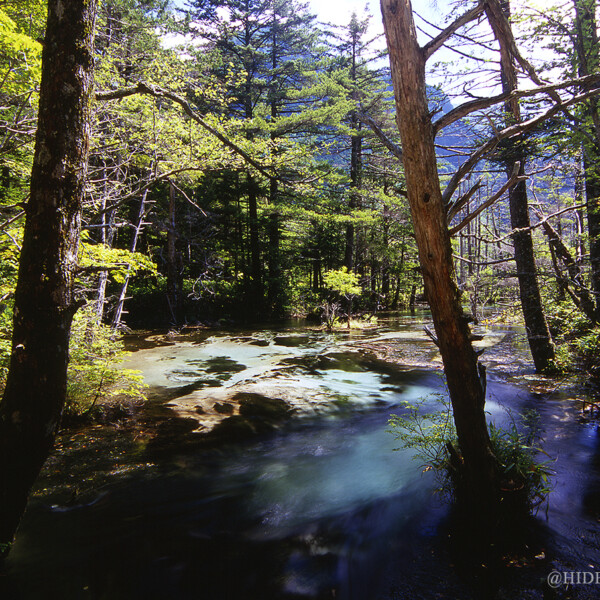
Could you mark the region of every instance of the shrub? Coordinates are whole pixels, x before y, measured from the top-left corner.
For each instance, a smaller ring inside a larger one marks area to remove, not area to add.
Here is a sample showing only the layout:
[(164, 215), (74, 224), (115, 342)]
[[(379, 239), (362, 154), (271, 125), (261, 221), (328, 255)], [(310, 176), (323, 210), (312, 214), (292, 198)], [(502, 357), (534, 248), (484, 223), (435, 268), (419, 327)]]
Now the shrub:
[[(521, 429), (511, 415), (511, 425), (507, 428), (496, 427), (491, 421), (489, 425), (491, 445), (500, 467), (500, 484), (504, 497), (508, 498), (513, 492), (517, 492), (520, 506), (511, 505), (510, 510), (522, 508), (529, 510), (535, 509), (547, 498), (550, 491), (551, 461), (538, 462), (537, 457), (544, 452), (541, 448), (536, 416), (533, 412), (522, 416)], [(389, 422), (391, 427), (390, 431), (401, 444), (401, 448), (413, 449), (415, 458), (420, 461), (424, 471), (433, 471), (441, 482), (440, 491), (452, 496), (456, 492), (457, 480), (448, 449), (449, 443), (460, 452), (449, 402), (440, 395), (443, 409), (433, 412), (424, 412), (425, 399), (414, 405), (405, 402), (407, 414), (403, 416), (391, 415)]]
[(140, 371), (122, 368), (121, 363), (127, 355), (123, 348), (121, 337), (104, 324), (98, 323), (90, 307), (76, 313), (72, 326), (70, 345), (70, 360), (68, 370), (67, 396), (64, 414), (67, 420), (85, 416), (92, 418), (100, 416), (104, 413), (118, 411), (129, 408), (133, 402), (145, 400), (143, 391), (145, 387)]

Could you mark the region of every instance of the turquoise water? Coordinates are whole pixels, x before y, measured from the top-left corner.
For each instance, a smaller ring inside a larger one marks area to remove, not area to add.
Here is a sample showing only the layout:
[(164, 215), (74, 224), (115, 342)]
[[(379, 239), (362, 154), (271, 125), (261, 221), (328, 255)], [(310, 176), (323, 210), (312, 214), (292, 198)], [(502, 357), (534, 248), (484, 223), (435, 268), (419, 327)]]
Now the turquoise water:
[[(203, 334), (134, 353), (128, 366), (142, 368), (147, 381), (159, 391), (207, 381), (193, 393), (202, 395), (272, 380), (299, 393), (331, 398), (331, 408), (293, 421), (278, 431), (250, 440), (216, 447), (194, 446), (186, 429), (170, 434), (166, 443), (156, 439), (140, 441), (139, 432), (100, 427), (72, 434), (60, 456), (52, 461), (24, 520), (19, 537), (0, 582), (0, 597), (14, 600), (40, 598), (129, 600), (144, 599), (263, 600), (276, 599), (471, 598), (445, 547), (448, 507), (433, 493), (438, 484), (406, 450), (395, 451), (397, 444), (387, 430), (389, 415), (403, 411), (402, 402), (426, 399), (426, 407), (435, 408), (444, 389), (440, 372), (424, 369), (388, 370), (365, 359), (352, 344), (359, 339), (399, 339), (427, 345), (418, 323), (402, 322), (391, 328), (339, 336), (306, 330), (264, 331), (246, 334)], [(597, 516), (598, 444), (595, 429), (577, 424), (571, 403), (563, 399), (543, 399), (499, 380), (490, 373), (488, 391), (490, 419), (507, 420), (506, 406), (516, 410), (540, 406), (543, 431), (559, 472), (555, 504), (548, 509), (548, 536), (572, 540), (584, 560), (593, 560), (593, 544), (581, 549), (581, 531), (592, 537)], [(95, 483), (71, 498), (55, 482), (62, 481), (69, 493), (87, 478)], [(543, 549), (551, 557), (549, 542)]]

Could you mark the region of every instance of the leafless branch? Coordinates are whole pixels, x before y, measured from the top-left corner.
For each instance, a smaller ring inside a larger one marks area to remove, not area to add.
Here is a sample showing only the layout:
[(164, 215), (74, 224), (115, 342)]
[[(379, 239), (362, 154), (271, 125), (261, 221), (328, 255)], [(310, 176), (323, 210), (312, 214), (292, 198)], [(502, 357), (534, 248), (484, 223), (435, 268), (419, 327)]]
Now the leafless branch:
[(518, 182), (526, 180), (527, 176), (517, 176), (520, 168), (520, 163), (516, 162), (513, 168), (513, 171), (510, 177), (498, 191), (471, 213), (460, 223), (449, 230), (450, 235), (454, 235), (465, 227), (469, 223), (475, 219), (482, 212), (498, 201), (507, 190)]
[(449, 206), (447, 210), (447, 221), (449, 224), (456, 215), (468, 202), (472, 197), (480, 188), (482, 184), (482, 178), (480, 178), (471, 188), (452, 205)]
[(511, 138), (529, 131), (533, 129), (543, 122), (560, 112), (565, 108), (583, 101), (600, 93), (600, 88), (578, 94), (567, 100), (559, 104), (555, 104), (539, 115), (528, 120), (515, 124), (497, 132), (493, 137), (479, 147), (459, 168), (447, 185), (442, 195), (444, 203), (447, 204), (465, 175), (487, 154), (493, 150), (501, 140)]
[[(577, 87), (587, 85), (600, 84), (600, 74), (593, 74), (586, 76), (569, 80), (557, 84), (538, 86), (538, 87), (525, 90), (516, 90), (509, 93), (500, 94), (487, 98), (481, 98), (462, 104), (439, 118), (433, 125), (435, 134), (436, 134), (442, 129), (474, 112), (488, 108), (494, 105), (521, 98), (530, 97), (572, 87)], [(600, 94), (600, 88), (595, 91)]]
[(368, 115), (360, 112), (358, 115), (359, 120), (369, 127), (382, 143), (398, 160), (402, 161), (402, 151), (401, 147), (393, 142), (383, 131), (373, 118)]
[(476, 6), (459, 17), (422, 48), (425, 60), (429, 59), (453, 34), (464, 25), (477, 18), (484, 12), (484, 2), (480, 1)]

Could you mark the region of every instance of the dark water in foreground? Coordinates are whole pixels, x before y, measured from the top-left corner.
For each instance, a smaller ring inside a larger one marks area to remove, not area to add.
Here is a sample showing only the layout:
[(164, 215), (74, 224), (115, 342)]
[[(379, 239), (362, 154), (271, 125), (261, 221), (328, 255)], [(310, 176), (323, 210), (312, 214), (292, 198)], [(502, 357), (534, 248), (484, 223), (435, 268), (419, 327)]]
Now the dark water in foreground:
[[(440, 375), (423, 369), (392, 375), (367, 369), (359, 360), (302, 370), (302, 360), (293, 375), (309, 392), (330, 393), (336, 401), (336, 410), (296, 421), (274, 433), (236, 444), (180, 450), (173, 436), (159, 450), (138, 431), (97, 428), (71, 435), (60, 455), (52, 460), (27, 513), (13, 551), (0, 578), (0, 599), (27, 600), (41, 598), (122, 600), (195, 599), (211, 600), (444, 598), (600, 598), (600, 586), (579, 586), (544, 592), (543, 580), (552, 570), (600, 571), (600, 444), (596, 426), (578, 422), (572, 399), (536, 396), (489, 375), (488, 410), (497, 421), (507, 421), (503, 406), (516, 411), (538, 408), (547, 452), (556, 460), (556, 482), (550, 503), (524, 531), (519, 546), (503, 549), (499, 564), (463, 551), (446, 505), (432, 493), (437, 483), (421, 470), (408, 451), (393, 452), (396, 444), (387, 430), (388, 415), (402, 411), (399, 403), (442, 391)], [(147, 366), (159, 385), (185, 383), (214, 371), (215, 358), (226, 356), (238, 365), (223, 385), (256, 376), (259, 369), (275, 369), (291, 357), (305, 359), (340, 342), (318, 333), (277, 343), (272, 333), (245, 337), (219, 336), (147, 351), (154, 363)], [(417, 330), (411, 325), (393, 329), (407, 339)]]

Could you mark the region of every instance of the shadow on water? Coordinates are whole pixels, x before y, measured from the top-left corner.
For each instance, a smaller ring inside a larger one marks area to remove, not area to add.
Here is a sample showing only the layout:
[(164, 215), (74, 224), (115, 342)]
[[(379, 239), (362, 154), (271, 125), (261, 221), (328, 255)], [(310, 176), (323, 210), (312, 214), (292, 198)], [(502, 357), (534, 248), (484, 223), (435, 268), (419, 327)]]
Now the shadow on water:
[(598, 528), (600, 467), (599, 437), (595, 425), (579, 423), (573, 403), (560, 397), (540, 397), (489, 376), (489, 418), (506, 419), (501, 405), (519, 411), (533, 407), (538, 410), (547, 452), (556, 459), (556, 488), (548, 508), (526, 523), (520, 523), (490, 552), (474, 545), (468, 520), (459, 520), (433, 491), (437, 485), (430, 473), (423, 473), (409, 451), (393, 452), (396, 444), (386, 429), (389, 415), (400, 411), (399, 402), (442, 390), (439, 375), (426, 371), (399, 371), (358, 353), (336, 350), (323, 354), (322, 338), (312, 337), (319, 350), (311, 353), (305, 334), (285, 333), (287, 347), (270, 334), (181, 344), (182, 357), (176, 356), (178, 347), (160, 347), (170, 360), (152, 363), (164, 371), (155, 376), (167, 397), (178, 397), (188, 385), (205, 392), (198, 381), (169, 380), (166, 365), (193, 361), (199, 377), (232, 375), (221, 380), (226, 385), (265, 362), (279, 372), (287, 370), (331, 392), (335, 411), (315, 417), (285, 421), (279, 428), (237, 443), (199, 444), (192, 420), (160, 416), (162, 427), (150, 427), (157, 415), (132, 428), (99, 427), (68, 434), (42, 476), (0, 580), (0, 598), (10, 600), (50, 599), (147, 600), (296, 600), (493, 599), (592, 598), (598, 590), (583, 586), (567, 590), (550, 590), (542, 583), (551, 570), (595, 570), (600, 564)]

